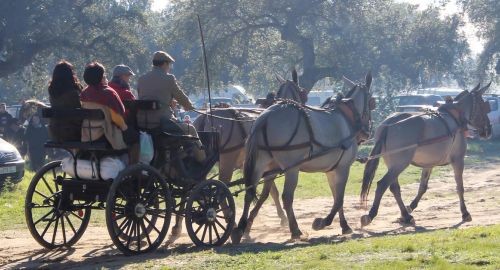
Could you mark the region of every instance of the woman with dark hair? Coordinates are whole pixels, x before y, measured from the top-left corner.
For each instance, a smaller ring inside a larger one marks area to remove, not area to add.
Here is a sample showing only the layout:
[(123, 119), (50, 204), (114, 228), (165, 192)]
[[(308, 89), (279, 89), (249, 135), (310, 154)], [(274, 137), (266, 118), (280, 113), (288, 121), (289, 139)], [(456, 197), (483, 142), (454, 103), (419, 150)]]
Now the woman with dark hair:
[[(80, 95), (82, 88), (74, 71), (72, 64), (64, 60), (62, 60), (55, 66), (50, 84), (48, 89), (50, 102), (52, 108), (61, 109), (68, 109), (81, 108)], [(50, 138), (54, 141), (62, 142), (63, 141), (80, 141), (81, 137), (81, 127), (82, 123), (80, 120), (64, 119), (50, 119), (49, 126), (49, 132)]]

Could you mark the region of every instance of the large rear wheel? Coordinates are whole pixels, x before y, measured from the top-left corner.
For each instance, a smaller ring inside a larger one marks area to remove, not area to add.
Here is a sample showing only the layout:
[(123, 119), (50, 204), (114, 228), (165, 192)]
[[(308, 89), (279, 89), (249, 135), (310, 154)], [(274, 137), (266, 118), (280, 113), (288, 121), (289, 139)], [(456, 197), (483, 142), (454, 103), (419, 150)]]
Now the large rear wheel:
[(67, 176), (62, 170), (60, 161), (53, 161), (42, 167), (34, 176), (28, 188), (25, 203), (25, 216), (29, 231), (37, 242), (44, 247), (50, 249), (58, 248), (64, 246), (69, 247), (76, 243), (81, 237), (85, 231), (88, 225), (91, 213), (91, 209), (87, 207), (75, 207), (75, 205), (83, 205), (84, 202), (71, 201), (62, 199), (62, 193), (60, 181)]
[(235, 223), (235, 205), (233, 197), (226, 185), (220, 181), (212, 180), (206, 180), (196, 185), (191, 192), (186, 204), (185, 216), (186, 229), (192, 241), (198, 246), (218, 246), (224, 244), (230, 236)]
[(163, 242), (168, 230), (172, 213), (172, 199), (167, 185), (165, 181), (161, 176), (153, 167), (142, 164), (138, 164), (129, 167), (122, 171), (119, 175), (113, 182), (108, 195), (106, 210), (106, 221), (109, 234), (114, 243), (120, 251), (127, 255), (131, 255), (145, 253), (157, 249), (159, 245)]

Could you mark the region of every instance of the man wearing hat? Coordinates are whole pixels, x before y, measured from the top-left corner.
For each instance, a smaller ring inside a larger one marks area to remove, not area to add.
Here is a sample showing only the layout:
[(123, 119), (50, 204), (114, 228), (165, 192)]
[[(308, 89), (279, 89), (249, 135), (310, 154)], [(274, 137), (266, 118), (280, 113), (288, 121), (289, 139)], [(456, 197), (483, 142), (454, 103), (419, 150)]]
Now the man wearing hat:
[(122, 101), (130, 100), (134, 100), (136, 99), (133, 93), (131, 92), (129, 82), (130, 84), (130, 78), (135, 75), (132, 70), (127, 66), (122, 64), (114, 67), (112, 80), (107, 84), (116, 91)]
[[(108, 84), (118, 95), (122, 102), (136, 99), (130, 88), (130, 81), (131, 77), (135, 75), (131, 68), (125, 65), (121, 64), (114, 67), (113, 71), (113, 75), (111, 80)], [(124, 140), (128, 143), (129, 149), (129, 164), (135, 164), (139, 162), (140, 151), (139, 140), (140, 135), (137, 129), (133, 128), (128, 128), (123, 134)], [(125, 121), (128, 126), (133, 126), (134, 123), (133, 118), (131, 118), (127, 109), (125, 107)]]
[[(174, 58), (164, 51), (156, 51), (153, 56), (153, 66), (152, 70), (139, 78), (137, 87), (139, 98), (145, 100), (158, 100), (161, 104), (160, 109), (148, 113), (146, 117), (139, 111), (138, 119), (139, 125), (145, 126), (148, 125), (147, 128), (152, 128), (159, 125), (164, 131), (173, 132), (179, 131), (192, 136), (197, 137), (197, 133), (194, 126), (186, 123), (178, 123), (175, 118), (173, 111), (170, 105), (174, 98), (186, 111), (194, 109), (193, 104), (179, 86), (174, 75), (170, 73), (172, 65), (175, 61)], [(201, 143), (198, 139), (196, 143), (198, 147), (194, 147), (194, 154), (197, 161), (202, 162), (205, 158), (205, 153), (201, 148)], [(147, 117), (147, 123), (144, 122)]]

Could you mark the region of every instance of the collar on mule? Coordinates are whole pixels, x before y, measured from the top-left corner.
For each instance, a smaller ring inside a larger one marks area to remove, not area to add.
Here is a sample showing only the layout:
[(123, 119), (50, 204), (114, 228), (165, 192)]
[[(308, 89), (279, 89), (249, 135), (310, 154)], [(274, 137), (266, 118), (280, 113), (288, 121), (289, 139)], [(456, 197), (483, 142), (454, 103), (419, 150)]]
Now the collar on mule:
[(363, 119), (363, 117), (355, 108), (353, 100), (349, 99), (344, 99), (338, 102), (336, 106), (348, 121), (352, 129), (352, 132), (356, 135), (358, 145), (367, 138), (369, 137), (370, 123), (370, 119)]

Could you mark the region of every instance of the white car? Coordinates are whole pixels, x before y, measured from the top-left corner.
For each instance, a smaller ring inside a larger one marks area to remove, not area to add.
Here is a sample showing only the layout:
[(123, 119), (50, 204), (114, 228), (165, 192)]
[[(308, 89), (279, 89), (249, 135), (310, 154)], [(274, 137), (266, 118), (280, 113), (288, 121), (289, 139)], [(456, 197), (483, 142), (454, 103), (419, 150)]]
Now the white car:
[(500, 109), (499, 105), (500, 97), (496, 95), (491, 95), (493, 96), (485, 96), (484, 99), (489, 101), (491, 111), (488, 115), (490, 122), (492, 126), (492, 138), (499, 137), (500, 137)]

